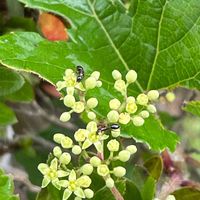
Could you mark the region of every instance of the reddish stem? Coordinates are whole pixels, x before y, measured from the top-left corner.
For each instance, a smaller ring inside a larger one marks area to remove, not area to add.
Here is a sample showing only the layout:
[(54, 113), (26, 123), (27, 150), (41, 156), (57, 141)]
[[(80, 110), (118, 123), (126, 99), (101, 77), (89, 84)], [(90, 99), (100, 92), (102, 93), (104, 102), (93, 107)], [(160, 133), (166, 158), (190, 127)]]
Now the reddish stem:
[(111, 191), (116, 200), (124, 200), (124, 199), (116, 187), (112, 187), (114, 188), (111, 188)]

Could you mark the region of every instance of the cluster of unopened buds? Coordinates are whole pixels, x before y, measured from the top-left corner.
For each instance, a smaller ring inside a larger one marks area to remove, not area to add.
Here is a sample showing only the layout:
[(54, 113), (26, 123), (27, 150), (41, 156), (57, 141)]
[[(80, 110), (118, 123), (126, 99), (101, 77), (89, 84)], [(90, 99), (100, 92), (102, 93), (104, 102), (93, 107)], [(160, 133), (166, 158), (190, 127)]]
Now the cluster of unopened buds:
[[(100, 73), (96, 71), (91, 74), (86, 80), (83, 80), (84, 73), (80, 67), (77, 73), (70, 69), (67, 69), (65, 73), (64, 80), (57, 83), (57, 87), (59, 91), (66, 90), (66, 96), (63, 97), (64, 104), (71, 109), (71, 110), (62, 114), (60, 118), (61, 121), (65, 122), (69, 120), (72, 112), (81, 113), (86, 111), (89, 121), (85, 129), (78, 129), (74, 134), (74, 138), (71, 138), (61, 133), (56, 133), (54, 136), (54, 140), (58, 145), (53, 149), (52, 158), (48, 164), (41, 163), (38, 168), (44, 176), (42, 184), (43, 189), (51, 182), (58, 190), (63, 190), (63, 200), (67, 200), (73, 193), (75, 196), (74, 200), (89, 199), (94, 197), (94, 192), (90, 188), (92, 181), (91, 175), (93, 173), (97, 174), (103, 178), (107, 187), (111, 189), (115, 187), (115, 183), (119, 178), (123, 178), (126, 174), (126, 170), (123, 166), (123, 162), (127, 162), (134, 153), (136, 153), (137, 149), (135, 145), (130, 145), (124, 148), (122, 146), (119, 139), (120, 135), (120, 124), (127, 124), (131, 121), (136, 126), (140, 126), (144, 124), (144, 119), (149, 117), (150, 113), (155, 113), (156, 109), (152, 102), (158, 99), (159, 94), (156, 90), (152, 90), (145, 94), (139, 94), (136, 98), (132, 96), (127, 96), (127, 89), (130, 84), (135, 82), (137, 78), (137, 74), (134, 70), (130, 70), (126, 75), (126, 82), (122, 80), (122, 76), (120, 72), (116, 70), (113, 71), (112, 75), (115, 80), (114, 88), (123, 95), (124, 100), (122, 103), (117, 99), (111, 99), (109, 103), (110, 110), (102, 125), (101, 120), (97, 120), (94, 108), (98, 105), (98, 100), (95, 98), (86, 99), (86, 95), (87, 91), (96, 87), (101, 87), (102, 83), (99, 79)], [(75, 167), (71, 165), (77, 163), (72, 159), (72, 155), (83, 159), (86, 161), (83, 165)], [(112, 162), (117, 161), (118, 165), (113, 167)], [(108, 153), (108, 156), (105, 155), (105, 149)], [(77, 95), (79, 99), (77, 100)]]
[(144, 120), (150, 116), (150, 113), (156, 113), (156, 108), (152, 103), (157, 100), (158, 100), (159, 96), (159, 92), (156, 90), (150, 90), (147, 94), (143, 93), (139, 94), (136, 98), (133, 96), (128, 96), (128, 86), (132, 83), (134, 83), (137, 79), (137, 74), (134, 70), (130, 70), (126, 75), (126, 81), (123, 80), (120, 72), (116, 70), (112, 71), (112, 75), (115, 80), (114, 88), (122, 94), (124, 98), (123, 97), (123, 102), (115, 98), (115, 99), (110, 100), (109, 105), (111, 110), (107, 115), (108, 120), (110, 123), (114, 123), (118, 122), (121, 124), (127, 124), (131, 122), (136, 126), (141, 126), (143, 125), (145, 121)]

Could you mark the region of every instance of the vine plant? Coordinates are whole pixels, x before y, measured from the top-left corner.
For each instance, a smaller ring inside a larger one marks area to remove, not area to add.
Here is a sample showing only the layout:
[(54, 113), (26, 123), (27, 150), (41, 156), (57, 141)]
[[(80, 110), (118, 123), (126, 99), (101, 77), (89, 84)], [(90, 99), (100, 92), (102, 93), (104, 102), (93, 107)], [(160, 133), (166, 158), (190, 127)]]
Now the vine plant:
[[(86, 129), (78, 129), (74, 134), (74, 140), (67, 136), (61, 133), (56, 133), (54, 136), (54, 141), (61, 146), (55, 146), (48, 166), (48, 164), (41, 163), (38, 168), (44, 176), (42, 184), (42, 188), (46, 187), (50, 182), (58, 189), (64, 188), (63, 196), (62, 200), (67, 200), (72, 194), (76, 195), (75, 200), (79, 200), (85, 198), (89, 199), (94, 197), (94, 192), (89, 188), (92, 183), (90, 176), (94, 171), (105, 180), (105, 184), (111, 191), (116, 200), (123, 200), (122, 196), (116, 187), (116, 182), (124, 177), (126, 173), (126, 169), (121, 164), (121, 162), (127, 162), (130, 158), (132, 154), (136, 153), (137, 149), (135, 145), (130, 145), (124, 148), (119, 140), (120, 134), (120, 127), (125, 126), (130, 123), (137, 127), (143, 126), (145, 119), (149, 117), (150, 114), (156, 113), (156, 108), (152, 103), (159, 99), (159, 92), (156, 90), (151, 90), (146, 93), (142, 93), (136, 96), (138, 97), (130, 96), (129, 97), (127, 92), (130, 85), (136, 82), (137, 78), (137, 73), (133, 70), (128, 71), (125, 77), (126, 81), (123, 80), (122, 75), (118, 70), (113, 70), (112, 75), (115, 80), (114, 87), (123, 97), (121, 102), (118, 98), (110, 99), (109, 104), (110, 111), (107, 114), (106, 118), (97, 115), (96, 108), (101, 100), (94, 97), (87, 98), (87, 92), (97, 87), (102, 87), (102, 82), (99, 80), (100, 76), (100, 72), (94, 71), (88, 78), (84, 80), (84, 69), (79, 66), (76, 74), (72, 69), (67, 69), (62, 81), (57, 82), (57, 90), (63, 93), (63, 97), (61, 98), (66, 106), (72, 110), (62, 113), (59, 119), (63, 122), (69, 121), (73, 112), (78, 113), (86, 113), (89, 121), (87, 124)], [(82, 158), (85, 159), (83, 165), (73, 166), (68, 164), (71, 164), (71, 154), (65, 151), (70, 150), (72, 154), (79, 157), (78, 160)], [(120, 160), (119, 165), (113, 167), (113, 162), (115, 162)], [(94, 145), (95, 149), (92, 153), (89, 148)], [(108, 156), (105, 156), (104, 150), (109, 152)]]
[[(4, 102), (8, 99), (15, 99), (19, 100), (20, 94), (27, 97), (29, 91), (32, 100), (34, 95), (31, 87), (17, 71), (37, 74), (41, 78), (54, 85), (61, 94), (61, 99), (66, 107), (66, 111), (61, 114), (60, 120), (66, 124), (76, 112), (87, 124), (74, 132), (73, 138), (67, 133), (55, 133), (53, 139), (57, 144), (46, 163), (42, 163), (37, 167), (44, 176), (42, 183), (42, 190), (36, 199), (40, 200), (49, 199), (48, 195), (55, 189), (59, 196), (49, 198), (59, 200), (76, 199), (103, 199), (106, 192), (106, 199), (131, 200), (133, 193), (138, 200), (152, 200), (155, 196), (155, 179), (148, 178), (142, 188), (138, 190), (134, 183), (128, 179), (128, 162), (132, 155), (136, 153), (138, 143), (142, 143), (157, 153), (167, 149), (174, 152), (179, 139), (175, 132), (165, 129), (160, 120), (156, 107), (161, 91), (170, 91), (166, 96), (169, 102), (173, 101), (175, 97), (172, 91), (176, 87), (185, 87), (191, 89), (200, 89), (199, 84), (200, 61), (198, 56), (200, 52), (199, 44), (200, 38), (200, 5), (198, 0), (133, 0), (129, 1), (113, 0), (81, 0), (77, 1), (67, 0), (18, 0), (25, 6), (58, 15), (68, 22), (71, 28), (67, 30), (69, 40), (52, 42), (47, 40), (36, 32), (11, 32), (0, 37), (0, 64), (0, 84), (4, 84), (6, 90), (0, 90), (0, 95), (5, 97), (1, 99), (0, 108), (11, 118), (6, 120), (1, 116), (3, 124), (14, 124), (17, 120), (14, 114)], [(195, 101), (188, 104), (184, 109), (199, 116), (200, 103)], [(163, 199), (175, 199), (168, 192)], [(124, 142), (125, 138), (129, 138), (129, 145)], [(96, 189), (97, 182), (102, 186)], [(72, 67), (77, 66), (77, 71)], [(149, 189), (154, 192), (150, 194)], [(10, 84), (5, 84), (6, 80)], [(162, 169), (162, 160), (160, 164)]]

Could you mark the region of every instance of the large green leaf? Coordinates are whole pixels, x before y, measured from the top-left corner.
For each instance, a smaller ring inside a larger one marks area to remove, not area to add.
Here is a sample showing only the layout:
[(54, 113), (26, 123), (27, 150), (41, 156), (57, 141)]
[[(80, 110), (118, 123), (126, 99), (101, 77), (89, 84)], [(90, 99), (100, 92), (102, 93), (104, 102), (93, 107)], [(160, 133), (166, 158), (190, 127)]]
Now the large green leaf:
[[(88, 0), (77, 1), (65, 0), (61, 1), (55, 0), (19, 0), (30, 7), (41, 9), (57, 13), (68, 19), (71, 23), (72, 27), (70, 34), (72, 40), (71, 44), (67, 45), (69, 50), (71, 50), (70, 54), (65, 54), (66, 65), (56, 64), (64, 67), (69, 64), (66, 62), (70, 59), (70, 65), (81, 63), (99, 69), (103, 72), (109, 72), (114, 68), (118, 68), (123, 71), (133, 68), (138, 72), (140, 85), (145, 89), (167, 87), (189, 80), (197, 83), (200, 70), (200, 59), (198, 55), (200, 51), (199, 46), (200, 34), (199, 36), (200, 12), (200, 5), (198, 0), (175, 0), (159, 0), (161, 1), (153, 0), (139, 1), (134, 5), (134, 13), (129, 13), (119, 0), (103, 0), (105, 1), (98, 0), (94, 1)], [(54, 58), (59, 59), (55, 51)], [(108, 79), (104, 73), (104, 78)]]
[(152, 177), (156, 180), (158, 180), (160, 177), (162, 173), (163, 169), (163, 164), (162, 160), (160, 156), (153, 156), (144, 163), (145, 168), (146, 168), (150, 175)]
[(16, 123), (17, 121), (17, 120), (14, 113), (8, 106), (1, 102), (0, 103), (0, 126), (4, 126), (10, 124)]
[(193, 114), (200, 117), (200, 101), (192, 101), (188, 103), (187, 103), (185, 107), (183, 107), (183, 111), (184, 110)]
[(123, 132), (124, 136), (132, 136), (137, 139), (138, 139), (138, 141), (146, 142), (151, 146), (149, 147), (155, 150), (162, 150), (167, 147), (172, 151), (175, 150), (176, 145), (178, 141), (178, 139), (177, 135), (173, 132), (165, 129), (160, 122), (160, 120), (156, 119), (152, 116), (150, 116), (147, 120), (146, 118), (144, 125), (140, 127), (136, 127), (131, 124), (128, 126), (122, 127)]
[(200, 190), (195, 189), (195, 188), (186, 187), (175, 191), (173, 194), (175, 196), (176, 200), (193, 200), (197, 199), (196, 200), (200, 199)]
[(26, 81), (22, 87), (23, 88), (21, 88), (17, 91), (11, 94), (4, 97), (7, 100), (14, 102), (29, 102), (33, 100), (34, 98), (34, 92), (32, 87), (30, 83)]
[[(70, 42), (50, 42), (45, 40), (35, 33), (15, 33), (1, 37), (0, 42), (0, 62), (8, 67), (14, 68), (18, 70), (23, 70), (35, 73), (53, 83), (61, 79), (65, 69), (69, 67), (73, 68), (76, 65), (83, 64), (86, 74), (94, 70), (99, 70), (106, 89), (102, 89), (99, 93), (94, 95), (105, 96), (102, 100), (102, 108), (105, 110), (108, 97), (115, 95), (111, 88), (112, 82), (111, 71), (116, 68), (124, 74), (130, 69), (135, 69), (138, 73), (138, 82), (132, 86), (130, 93), (132, 93), (152, 88), (157, 88), (168, 87), (180, 82), (185, 81), (194, 76), (197, 72), (188, 64), (188, 60), (184, 57), (178, 61), (186, 63), (183, 69), (182, 64), (176, 68), (177, 62), (172, 62), (172, 57), (177, 54), (167, 52), (172, 50), (162, 45), (170, 45), (177, 39), (181, 40), (172, 45), (172, 49), (177, 45), (181, 45), (184, 38), (180, 39), (180, 33), (172, 38), (172, 34), (166, 35), (176, 24), (173, 26), (166, 23), (168, 13), (171, 13), (175, 6), (179, 9), (184, 10), (186, 1), (180, 1), (178, 5), (172, 1), (155, 1), (150, 0), (137, 2), (134, 12), (129, 13), (119, 0), (111, 1), (107, 0), (103, 1), (98, 0), (94, 2), (89, 0), (77, 1), (72, 1), (66, 0), (62, 1), (32, 0), (21, 0), (30, 7), (41, 9), (54, 12), (66, 18), (70, 21), (72, 28), (69, 32), (71, 40)], [(159, 121), (152, 118), (146, 121), (145, 127), (139, 128), (130, 126), (124, 130), (124, 134), (132, 136), (138, 140), (147, 142), (153, 149), (160, 150), (168, 146), (172, 151), (174, 149), (177, 141), (177, 137), (174, 133), (167, 131), (161, 126)], [(174, 18), (182, 23), (189, 18), (181, 16), (177, 14)], [(160, 46), (166, 50), (159, 51)], [(186, 73), (184, 69), (191, 69)], [(188, 15), (195, 14), (189, 11)], [(167, 71), (163, 74), (163, 68)], [(167, 41), (163, 42), (166, 37)]]
[(61, 200), (62, 198), (62, 192), (58, 190), (50, 184), (49, 184), (47, 188), (41, 189), (41, 190), (38, 194), (36, 200)]
[(4, 96), (12, 93), (18, 90), (23, 86), (24, 82), (24, 80), (22, 76), (21, 76), (17, 73), (4, 67), (0, 66), (0, 96)]
[(14, 191), (14, 186), (12, 178), (9, 176), (4, 174), (4, 173), (1, 169), (0, 171), (0, 199), (5, 200), (19, 200), (19, 197), (17, 195), (13, 195)]

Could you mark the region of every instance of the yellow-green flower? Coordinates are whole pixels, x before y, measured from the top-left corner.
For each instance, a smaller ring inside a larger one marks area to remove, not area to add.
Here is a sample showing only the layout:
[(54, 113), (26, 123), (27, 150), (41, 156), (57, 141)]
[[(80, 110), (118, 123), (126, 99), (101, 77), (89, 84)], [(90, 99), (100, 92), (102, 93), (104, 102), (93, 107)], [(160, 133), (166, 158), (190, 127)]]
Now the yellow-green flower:
[(89, 122), (86, 129), (88, 130), (88, 134), (86, 135), (86, 139), (83, 144), (82, 147), (82, 149), (86, 149), (90, 147), (93, 143), (98, 152), (102, 152), (103, 150), (103, 146), (101, 142), (101, 141), (106, 139), (110, 136), (104, 135), (106, 134), (102, 135), (101, 135), (97, 133), (97, 126), (96, 122), (92, 122), (94, 121), (90, 122)]
[(84, 175), (80, 177), (77, 180), (77, 176), (75, 171), (73, 169), (69, 175), (68, 181), (66, 182), (65, 186), (67, 186), (67, 187), (64, 191), (63, 196), (63, 200), (67, 200), (72, 194), (72, 193), (76, 196), (80, 198), (85, 198), (85, 194), (82, 188), (88, 188), (90, 186), (91, 182), (91, 180), (89, 176)]
[(54, 158), (51, 162), (49, 167), (47, 164), (43, 163), (39, 164), (38, 168), (39, 170), (44, 176), (42, 183), (42, 188), (45, 188), (50, 182), (58, 189), (62, 188), (61, 187), (58, 183), (59, 183), (59, 178), (65, 177), (69, 175), (70, 174), (66, 171), (60, 170), (58, 168), (58, 162), (57, 158)]

